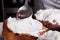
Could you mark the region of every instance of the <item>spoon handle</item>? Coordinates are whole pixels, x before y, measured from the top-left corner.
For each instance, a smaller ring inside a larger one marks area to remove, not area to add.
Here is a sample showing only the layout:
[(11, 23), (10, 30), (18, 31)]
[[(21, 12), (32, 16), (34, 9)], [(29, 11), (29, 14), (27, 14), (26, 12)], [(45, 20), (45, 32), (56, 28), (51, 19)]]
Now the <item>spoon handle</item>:
[(28, 0), (25, 0), (25, 5), (28, 5)]

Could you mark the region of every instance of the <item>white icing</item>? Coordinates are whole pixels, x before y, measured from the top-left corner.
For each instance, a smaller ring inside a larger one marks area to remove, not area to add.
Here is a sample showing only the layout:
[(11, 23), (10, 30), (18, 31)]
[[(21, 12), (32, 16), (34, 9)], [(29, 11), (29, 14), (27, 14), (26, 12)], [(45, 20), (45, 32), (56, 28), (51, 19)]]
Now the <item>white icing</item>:
[[(48, 21), (53, 24), (59, 23), (57, 24), (60, 25), (60, 10), (58, 9), (47, 9), (45, 10), (41, 10), (37, 11), (37, 14), (36, 12), (35, 16), (37, 20), (42, 20), (40, 21), (44, 20), (42, 21)], [(52, 21), (55, 20), (55, 22)]]
[(60, 40), (60, 32), (56, 31), (49, 30), (49, 31), (43, 34), (44, 35), (39, 35), (39, 36), (38, 40), (44, 40), (42, 39), (47, 40)]
[(25, 33), (38, 37), (39, 32), (43, 31), (42, 30), (42, 24), (38, 21), (34, 19), (32, 19), (31, 15), (30, 17), (23, 19), (18, 19), (18, 20), (15, 18), (8, 17), (10, 18), (8, 18), (7, 27), (12, 31), (14, 32), (12, 33), (16, 33), (20, 34)]
[(26, 6), (23, 6), (19, 8), (17, 12), (19, 12), (21, 10), (26, 10)]

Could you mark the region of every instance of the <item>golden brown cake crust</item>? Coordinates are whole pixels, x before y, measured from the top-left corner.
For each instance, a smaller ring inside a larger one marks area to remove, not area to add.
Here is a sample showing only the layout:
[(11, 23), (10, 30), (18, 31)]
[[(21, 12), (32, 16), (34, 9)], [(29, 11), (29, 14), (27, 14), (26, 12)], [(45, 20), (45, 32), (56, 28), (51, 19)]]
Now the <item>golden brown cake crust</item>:
[(48, 21), (41, 21), (39, 20), (42, 24), (52, 30), (55, 30), (60, 31), (60, 25), (56, 24), (53, 24)]
[(32, 36), (27, 34), (15, 34), (7, 28), (7, 20), (5, 20), (3, 24), (3, 30), (2, 35), (4, 39), (5, 40), (37, 40), (37, 37)]

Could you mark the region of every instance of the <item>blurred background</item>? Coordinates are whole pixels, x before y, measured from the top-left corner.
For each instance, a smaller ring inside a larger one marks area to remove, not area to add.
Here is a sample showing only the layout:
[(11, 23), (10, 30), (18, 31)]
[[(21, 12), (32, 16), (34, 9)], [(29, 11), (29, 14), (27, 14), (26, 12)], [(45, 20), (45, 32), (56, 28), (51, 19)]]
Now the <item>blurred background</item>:
[[(4, 20), (6, 19), (10, 16), (15, 16), (18, 9), (20, 7), (23, 5), (24, 5), (25, 0), (0, 0), (0, 40), (3, 40), (2, 35), (3, 23)], [(33, 9), (34, 4), (34, 0), (29, 0), (29, 4)]]
[[(0, 22), (3, 22), (4, 19), (8, 18), (8, 16), (15, 16), (16, 13), (19, 7), (20, 7), (24, 4), (25, 0), (0, 0)], [(29, 4), (33, 9), (34, 4), (34, 0), (29, 0)]]

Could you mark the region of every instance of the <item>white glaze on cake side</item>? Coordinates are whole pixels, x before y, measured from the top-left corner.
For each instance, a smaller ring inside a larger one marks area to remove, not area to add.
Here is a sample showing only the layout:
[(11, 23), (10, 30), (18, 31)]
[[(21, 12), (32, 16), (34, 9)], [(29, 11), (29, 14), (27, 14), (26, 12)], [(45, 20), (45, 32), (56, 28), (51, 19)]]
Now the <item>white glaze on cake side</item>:
[(56, 31), (49, 30), (48, 32), (44, 33), (44, 34), (39, 36), (38, 40), (60, 40), (60, 32)]
[[(41, 10), (37, 11), (37, 14), (36, 12), (35, 16), (37, 20), (42, 20), (40, 21), (44, 20), (42, 21), (48, 21), (53, 24), (59, 23), (57, 24), (60, 25), (60, 10), (58, 9), (47, 9), (45, 10)], [(55, 20), (55, 22), (52, 21)]]

